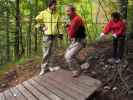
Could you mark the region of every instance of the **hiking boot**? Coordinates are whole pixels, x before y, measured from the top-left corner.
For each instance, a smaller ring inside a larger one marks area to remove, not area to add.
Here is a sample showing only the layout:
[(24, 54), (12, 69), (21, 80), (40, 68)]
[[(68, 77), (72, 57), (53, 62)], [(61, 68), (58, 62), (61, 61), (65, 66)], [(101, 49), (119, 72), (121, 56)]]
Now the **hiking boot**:
[(39, 74), (41, 76), (47, 73), (49, 70), (47, 67), (47, 63), (41, 65), (41, 70)]

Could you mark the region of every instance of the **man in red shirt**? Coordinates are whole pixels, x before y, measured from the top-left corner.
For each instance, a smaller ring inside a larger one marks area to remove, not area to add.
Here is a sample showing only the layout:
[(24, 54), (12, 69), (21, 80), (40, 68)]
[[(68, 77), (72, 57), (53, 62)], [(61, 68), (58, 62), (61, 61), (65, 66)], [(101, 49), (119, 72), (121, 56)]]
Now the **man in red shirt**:
[(110, 32), (112, 32), (113, 40), (113, 59), (110, 59), (109, 62), (112, 62), (119, 63), (120, 61), (123, 57), (124, 51), (125, 37), (126, 24), (121, 18), (121, 17), (120, 13), (116, 12), (115, 12), (111, 14), (111, 19), (105, 26), (102, 33), (101, 32), (100, 37), (103, 37)]
[(77, 56), (79, 52), (84, 46), (86, 34), (85, 36), (85, 28), (84, 23), (82, 19), (79, 15), (76, 14), (76, 12), (75, 8), (71, 5), (67, 5), (65, 9), (66, 13), (70, 18), (70, 22), (67, 25), (67, 31), (69, 39), (71, 43), (71, 44), (66, 51), (65, 56), (65, 58), (67, 62), (68, 63), (70, 68), (72, 71), (73, 77), (75, 77), (79, 76), (79, 75), (81, 71), (80, 65), (76, 57), (76, 54)]

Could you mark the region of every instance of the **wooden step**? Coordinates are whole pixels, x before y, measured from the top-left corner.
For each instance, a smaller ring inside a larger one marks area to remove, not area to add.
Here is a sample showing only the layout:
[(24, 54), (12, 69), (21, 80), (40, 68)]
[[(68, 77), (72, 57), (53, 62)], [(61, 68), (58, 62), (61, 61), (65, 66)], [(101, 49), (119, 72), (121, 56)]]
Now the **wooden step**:
[(21, 84), (17, 85), (17, 86), (7, 90), (1, 93), (0, 94), (0, 100), (85, 100), (88, 98), (101, 86), (101, 82), (98, 80), (92, 78), (88, 76), (82, 75), (77, 78), (73, 78), (71, 72), (66, 70), (59, 70), (55, 72), (50, 72), (42, 76), (38, 76), (34, 77), (31, 79), (26, 81)]

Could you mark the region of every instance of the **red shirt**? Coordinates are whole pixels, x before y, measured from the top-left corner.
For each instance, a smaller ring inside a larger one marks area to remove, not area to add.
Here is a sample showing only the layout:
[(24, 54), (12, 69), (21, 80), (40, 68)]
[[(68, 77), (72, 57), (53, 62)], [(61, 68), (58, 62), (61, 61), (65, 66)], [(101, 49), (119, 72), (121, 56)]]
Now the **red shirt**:
[(83, 25), (84, 25), (81, 17), (75, 14), (71, 19), (71, 20), (67, 28), (67, 32), (70, 39), (75, 38), (76, 38), (76, 35), (79, 28)]
[(110, 20), (105, 26), (103, 30), (103, 33), (108, 34), (110, 32), (112, 32), (112, 34), (116, 34), (117, 36), (121, 36), (125, 35), (126, 23), (122, 20), (116, 21)]

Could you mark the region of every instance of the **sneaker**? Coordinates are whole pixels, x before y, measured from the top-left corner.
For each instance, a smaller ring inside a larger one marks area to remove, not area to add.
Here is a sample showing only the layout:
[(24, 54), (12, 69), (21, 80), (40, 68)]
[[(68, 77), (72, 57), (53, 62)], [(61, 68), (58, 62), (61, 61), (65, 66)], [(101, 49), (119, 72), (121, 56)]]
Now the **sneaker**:
[(59, 70), (61, 68), (58, 66), (54, 67), (49, 67), (49, 69), (51, 72)]
[(40, 73), (38, 74), (41, 76), (47, 73), (48, 71), (48, 69), (41, 69)]
[(115, 59), (114, 58), (110, 58), (110, 60), (109, 58), (107, 62), (113, 64), (115, 64)]
[(112, 64), (117, 64), (121, 62), (121, 60), (119, 59), (110, 58), (109, 60), (108, 58), (108, 62)]
[(87, 70), (90, 66), (91, 65), (87, 62), (85, 63), (84, 63), (80, 66), (82, 70)]
[(55, 72), (56, 71), (61, 69), (60, 66), (55, 66), (57, 67), (54, 67)]
[(53, 72), (54, 70), (54, 68), (53, 67), (49, 67), (50, 72)]
[(82, 71), (78, 71), (74, 70), (76, 71), (72, 71), (72, 77), (76, 77), (75, 78), (79, 76), (80, 76), (81, 72)]
[(120, 59), (116, 59), (115, 62), (117, 64), (121, 62), (121, 60)]

